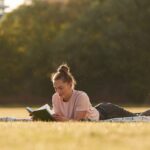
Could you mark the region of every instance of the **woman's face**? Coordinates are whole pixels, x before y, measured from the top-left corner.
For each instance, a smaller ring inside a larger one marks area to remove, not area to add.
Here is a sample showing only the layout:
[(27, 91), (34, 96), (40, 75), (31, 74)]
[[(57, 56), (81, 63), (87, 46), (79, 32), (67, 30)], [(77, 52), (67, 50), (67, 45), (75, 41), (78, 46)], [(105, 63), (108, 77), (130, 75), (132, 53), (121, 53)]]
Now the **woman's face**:
[(64, 99), (68, 98), (68, 97), (72, 91), (72, 83), (64, 82), (61, 80), (55, 80), (53, 83), (53, 85), (56, 93), (57, 92), (58, 93), (60, 97)]

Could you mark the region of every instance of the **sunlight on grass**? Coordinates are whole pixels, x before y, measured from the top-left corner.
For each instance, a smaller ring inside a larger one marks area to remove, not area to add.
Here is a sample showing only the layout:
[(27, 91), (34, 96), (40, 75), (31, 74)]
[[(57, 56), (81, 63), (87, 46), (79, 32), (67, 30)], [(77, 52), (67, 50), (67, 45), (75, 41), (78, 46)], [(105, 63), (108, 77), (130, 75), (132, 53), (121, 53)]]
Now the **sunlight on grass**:
[[(99, 150), (134, 150), (132, 149), (141, 150), (150, 150), (150, 145), (149, 143), (150, 139), (150, 123), (116, 123), (92, 122), (94, 123), (88, 122), (68, 122), (64, 123), (52, 122), (0, 122), (0, 149), (5, 150), (24, 150), (28, 149), (37, 150), (53, 149), (58, 150)], [(15, 108), (17, 109), (11, 108), (12, 109), (5, 108), (7, 109), (0, 109), (1, 116), (8, 115), (12, 114), (18, 117), (29, 117), (25, 109), (21, 108)], [(140, 109), (135, 109), (138, 110)]]

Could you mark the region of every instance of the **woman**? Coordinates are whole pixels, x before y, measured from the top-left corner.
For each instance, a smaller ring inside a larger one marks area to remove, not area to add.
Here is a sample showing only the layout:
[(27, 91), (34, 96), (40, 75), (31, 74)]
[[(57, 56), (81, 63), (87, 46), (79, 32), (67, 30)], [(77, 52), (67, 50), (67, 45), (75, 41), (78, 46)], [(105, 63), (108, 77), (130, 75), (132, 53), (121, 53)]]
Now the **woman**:
[(81, 91), (78, 91), (74, 89), (76, 82), (74, 78), (70, 72), (69, 67), (65, 64), (66, 65), (62, 65), (58, 68), (57, 72), (52, 75), (52, 80), (54, 88), (56, 92), (53, 96), (52, 99), (53, 108), (55, 113), (53, 116), (54, 117), (56, 121), (61, 121), (76, 120), (76, 121), (84, 119), (89, 119), (95, 121), (99, 120), (99, 113), (91, 104), (88, 96), (85, 92)]
[(134, 113), (127, 111), (119, 106), (109, 103), (103, 103), (99, 104), (95, 107), (92, 107), (91, 103), (88, 96), (85, 92), (76, 90), (75, 89), (76, 82), (70, 71), (69, 66), (68, 68), (67, 64), (62, 64), (64, 65), (59, 66), (56, 73), (52, 74), (51, 80), (52, 80), (54, 88), (56, 93), (52, 96), (52, 101), (53, 109), (55, 113), (53, 116), (54, 117), (56, 121), (67, 121), (72, 120), (76, 121), (83, 120), (88, 120), (95, 121), (113, 118), (120, 117), (127, 117), (139, 115), (139, 113)]

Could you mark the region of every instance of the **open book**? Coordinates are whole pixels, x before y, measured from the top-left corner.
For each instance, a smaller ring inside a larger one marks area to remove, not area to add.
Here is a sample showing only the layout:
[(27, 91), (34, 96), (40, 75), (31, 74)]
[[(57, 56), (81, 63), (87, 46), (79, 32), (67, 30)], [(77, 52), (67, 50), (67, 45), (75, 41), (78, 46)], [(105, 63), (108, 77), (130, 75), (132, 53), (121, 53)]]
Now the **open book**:
[(37, 109), (34, 109), (34, 110), (30, 107), (26, 107), (26, 109), (29, 113), (35, 120), (46, 121), (54, 121), (54, 119), (52, 115), (55, 113), (51, 110), (49, 105), (47, 104), (46, 104), (41, 107)]

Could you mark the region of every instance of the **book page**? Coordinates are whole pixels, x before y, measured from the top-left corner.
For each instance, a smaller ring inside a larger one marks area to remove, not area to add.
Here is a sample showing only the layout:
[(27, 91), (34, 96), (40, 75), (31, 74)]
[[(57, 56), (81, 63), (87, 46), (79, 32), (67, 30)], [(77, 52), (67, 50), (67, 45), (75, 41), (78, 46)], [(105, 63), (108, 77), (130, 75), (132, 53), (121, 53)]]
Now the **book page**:
[(46, 109), (51, 115), (54, 114), (54, 111), (49, 108), (51, 107), (47, 104), (44, 105), (39, 108), (33, 111), (36, 111)]
[(26, 107), (26, 110), (30, 113), (34, 112), (33, 111), (32, 108), (28, 107)]
[(34, 110), (34, 111), (46, 109), (50, 109), (50, 106), (47, 104), (44, 105), (39, 108)]

